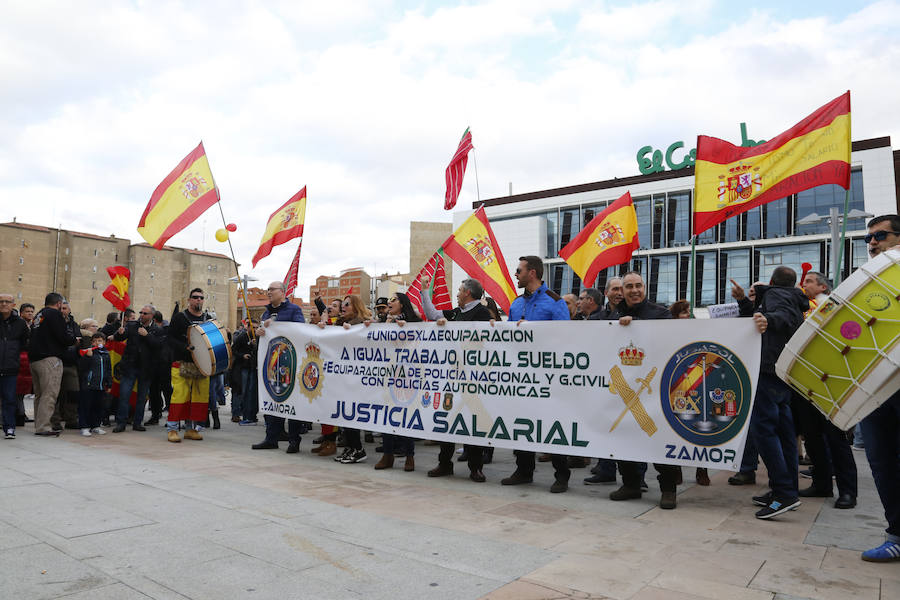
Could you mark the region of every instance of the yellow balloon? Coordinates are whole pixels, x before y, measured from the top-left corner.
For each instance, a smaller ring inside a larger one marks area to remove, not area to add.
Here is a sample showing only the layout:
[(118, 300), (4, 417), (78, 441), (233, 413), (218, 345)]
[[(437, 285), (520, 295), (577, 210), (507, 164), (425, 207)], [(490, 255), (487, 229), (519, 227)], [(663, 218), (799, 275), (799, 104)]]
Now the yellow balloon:
[(215, 231), (215, 236), (216, 240), (220, 242), (226, 242), (229, 238), (229, 234), (227, 230), (222, 228)]

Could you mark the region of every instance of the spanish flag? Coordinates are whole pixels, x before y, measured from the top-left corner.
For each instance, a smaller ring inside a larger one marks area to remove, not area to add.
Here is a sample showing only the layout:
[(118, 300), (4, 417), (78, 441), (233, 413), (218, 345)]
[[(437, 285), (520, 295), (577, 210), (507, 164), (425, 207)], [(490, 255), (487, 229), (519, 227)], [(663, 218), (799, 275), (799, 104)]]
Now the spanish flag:
[(624, 263), (630, 259), (634, 250), (639, 249), (638, 227), (636, 214), (629, 191), (627, 192), (605, 210), (594, 217), (582, 231), (563, 248), (558, 253), (580, 277), (586, 286), (592, 286), (599, 272), (608, 267)]
[(481, 207), (458, 228), (442, 245), (443, 252), (460, 266), (468, 275), (481, 283), (487, 293), (493, 298), (503, 311), (508, 313), (511, 302), (517, 297), (516, 290), (495, 237), (491, 229), (483, 207)]
[(850, 91), (821, 107), (789, 130), (763, 144), (748, 148), (735, 146), (723, 140), (706, 136), (698, 136), (695, 170), (694, 235), (698, 234), (731, 217), (763, 204), (819, 185), (836, 184), (849, 190), (851, 139)]
[(111, 279), (111, 284), (103, 291), (102, 296), (108, 300), (118, 311), (124, 311), (130, 305), (130, 298), (128, 292), (130, 281), (130, 270), (122, 266), (107, 267), (107, 272)]
[(259, 247), (252, 259), (253, 268), (263, 258), (269, 255), (273, 247), (284, 243), (294, 238), (302, 237), (304, 225), (306, 204), (306, 186), (274, 212), (270, 216)]
[(139, 222), (138, 231), (147, 242), (158, 249), (162, 249), (167, 240), (189, 225), (207, 209), (218, 201), (218, 195), (203, 146), (202, 141), (156, 188)]

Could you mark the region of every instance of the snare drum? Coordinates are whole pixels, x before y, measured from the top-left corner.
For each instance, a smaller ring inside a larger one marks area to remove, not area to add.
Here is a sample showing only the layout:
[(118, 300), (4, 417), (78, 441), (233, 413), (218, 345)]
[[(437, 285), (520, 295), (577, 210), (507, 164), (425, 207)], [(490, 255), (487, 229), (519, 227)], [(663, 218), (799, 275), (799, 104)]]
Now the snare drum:
[(900, 251), (888, 251), (865, 263), (837, 288), (806, 320), (786, 345), (776, 365), (777, 375), (808, 399), (840, 429), (847, 430), (873, 411), (900, 388), (900, 255)]
[(231, 348), (225, 331), (221, 324), (214, 320), (193, 324), (190, 328), (188, 334), (189, 343), (194, 347), (191, 353), (196, 366), (205, 376), (210, 376), (224, 372), (229, 366), (231, 358)]

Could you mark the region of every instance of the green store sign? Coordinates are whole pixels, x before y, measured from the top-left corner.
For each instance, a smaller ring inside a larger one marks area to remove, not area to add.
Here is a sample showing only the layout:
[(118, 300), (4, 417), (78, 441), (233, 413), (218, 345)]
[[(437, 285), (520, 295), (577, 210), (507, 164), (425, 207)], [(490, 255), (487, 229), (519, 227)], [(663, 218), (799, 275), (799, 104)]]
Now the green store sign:
[[(664, 152), (649, 145), (639, 149), (636, 156), (640, 172), (645, 175), (664, 171), (666, 166), (671, 170), (678, 170), (694, 165), (696, 157), (696, 147), (683, 154), (678, 151), (685, 147), (684, 141), (677, 141), (670, 144)], [(741, 137), (741, 147), (751, 147), (763, 144), (766, 140), (755, 141), (747, 137), (746, 125), (743, 121), (740, 125)]]

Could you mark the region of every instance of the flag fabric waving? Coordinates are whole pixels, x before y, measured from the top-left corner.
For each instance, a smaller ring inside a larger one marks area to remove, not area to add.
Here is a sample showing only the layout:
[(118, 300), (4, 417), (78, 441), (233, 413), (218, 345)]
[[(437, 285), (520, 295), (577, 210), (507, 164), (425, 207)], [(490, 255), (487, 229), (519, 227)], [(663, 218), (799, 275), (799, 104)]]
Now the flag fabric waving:
[(490, 227), (484, 208), (482, 206), (460, 226), (442, 245), (443, 252), (460, 266), (471, 277), (479, 281), (487, 292), (504, 312), (508, 313), (510, 305), (517, 295), (515, 288), (496, 239)]
[(218, 201), (218, 195), (202, 142), (192, 152), (188, 154), (168, 176), (158, 185), (142, 215), (137, 230), (142, 237), (155, 248), (161, 249), (167, 240), (190, 224), (208, 208)]
[(258, 249), (253, 257), (252, 262), (253, 268), (263, 258), (269, 255), (273, 247), (285, 243), (293, 238), (302, 237), (305, 219), (306, 199), (306, 186), (271, 214)]
[(406, 292), (411, 302), (423, 319), (427, 320), (422, 303), (421, 296), (424, 280), (428, 281), (427, 289), (431, 291), (432, 304), (439, 310), (452, 310), (452, 304), (446, 280), (446, 268), (443, 250), (438, 249), (417, 275)]
[(694, 231), (695, 235), (731, 217), (768, 202), (823, 184), (837, 184), (849, 190), (851, 141), (850, 132), (850, 91), (820, 108), (793, 127), (765, 143), (749, 148), (735, 146), (723, 140), (706, 136), (698, 136), (695, 171)]
[(462, 185), (465, 173), (469, 151), (473, 149), (472, 138), (469, 128), (467, 128), (460, 141), (459, 145), (446, 170), (445, 175), (446, 184), (445, 201), (444, 210), (450, 210), (455, 207)]
[(592, 287), (600, 271), (608, 267), (618, 265), (630, 260), (634, 250), (639, 249), (638, 227), (636, 213), (634, 209), (630, 192), (626, 193), (595, 217), (558, 253), (572, 268), (584, 283), (585, 287)]
[(128, 292), (130, 281), (130, 270), (122, 266), (113, 266), (106, 269), (111, 279), (111, 284), (103, 291), (102, 296), (106, 299), (119, 311), (124, 311), (130, 304), (130, 298)]
[(286, 297), (291, 297), (298, 284), (298, 277), (299, 261), (302, 244), (302, 240), (298, 247), (287, 274), (284, 280), (285, 294)]

